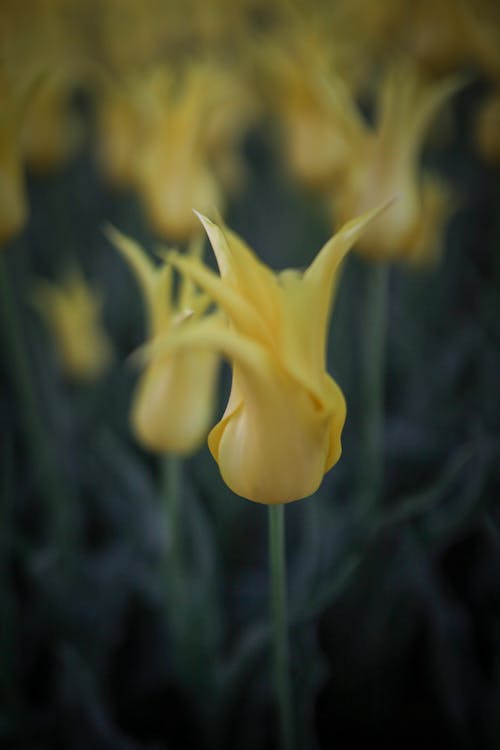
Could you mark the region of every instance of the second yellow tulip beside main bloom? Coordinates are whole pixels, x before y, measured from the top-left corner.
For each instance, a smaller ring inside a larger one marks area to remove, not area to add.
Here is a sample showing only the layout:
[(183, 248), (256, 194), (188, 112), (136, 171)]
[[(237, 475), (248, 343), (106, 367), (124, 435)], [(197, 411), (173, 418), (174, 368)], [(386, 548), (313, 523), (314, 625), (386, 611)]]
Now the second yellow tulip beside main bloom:
[[(210, 299), (196, 290), (187, 278), (183, 280), (176, 296), (173, 289), (172, 269), (166, 264), (156, 265), (142, 248), (130, 238), (108, 225), (106, 234), (128, 263), (141, 287), (146, 307), (147, 316), (148, 340), (139, 352), (143, 366), (132, 404), (130, 417), (132, 430), (136, 438), (145, 448), (154, 452), (188, 455), (199, 449), (212, 423), (219, 358), (216, 352), (195, 350), (171, 353), (162, 351), (158, 344), (164, 337), (176, 332), (188, 332), (192, 326), (197, 326), (210, 304)], [(197, 246), (192, 244), (191, 253), (196, 254)], [(213, 313), (205, 319), (212, 320)]]
[(174, 253), (169, 254), (170, 264), (209, 295), (225, 314), (226, 320), (206, 318), (168, 334), (163, 341), (164, 351), (170, 353), (196, 349), (219, 352), (232, 363), (232, 387), (224, 415), (209, 434), (208, 443), (226, 484), (238, 495), (262, 504), (280, 504), (307, 497), (316, 491), (325, 475), (341, 456), (341, 434), (346, 416), (345, 399), (339, 387), (326, 370), (327, 332), (340, 264), (347, 252), (378, 213), (378, 209), (344, 225), (325, 245), (305, 272), (289, 269), (275, 273), (261, 262), (247, 245), (235, 233), (200, 216), (214, 250), (220, 275), (207, 268), (199, 259)]

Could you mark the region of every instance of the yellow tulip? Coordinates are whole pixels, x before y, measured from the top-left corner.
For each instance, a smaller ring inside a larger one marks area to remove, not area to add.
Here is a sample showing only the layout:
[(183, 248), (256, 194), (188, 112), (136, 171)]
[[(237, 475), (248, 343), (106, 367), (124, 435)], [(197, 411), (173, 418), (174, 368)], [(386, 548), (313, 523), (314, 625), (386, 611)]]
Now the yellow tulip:
[[(420, 176), (420, 156), (430, 123), (442, 105), (464, 83), (459, 77), (450, 77), (435, 83), (425, 83), (414, 68), (408, 65), (402, 65), (391, 70), (380, 91), (376, 126), (373, 130), (363, 123), (360, 115), (353, 120), (351, 154), (342, 180), (338, 181), (334, 193), (334, 214), (341, 220), (365, 211), (376, 202), (398, 194), (398, 201), (381, 219), (370, 227), (360, 240), (358, 250), (369, 257), (380, 260), (403, 260), (415, 255), (413, 244), (429, 209), (430, 193), (424, 194), (434, 178)], [(436, 203), (434, 190), (432, 203), (434, 211)]]
[(286, 165), (293, 178), (307, 187), (315, 189), (329, 188), (348, 158), (350, 147), (350, 125), (343, 111), (343, 103), (331, 92), (336, 90), (328, 83), (339, 76), (335, 73), (337, 60), (333, 60), (333, 50), (331, 36), (325, 33), (325, 29), (305, 28), (302, 22), (299, 26), (286, 27), (282, 36), (271, 40), (269, 44), (258, 46), (261, 54), (257, 53), (262, 69), (261, 77), (268, 94), (269, 103), (277, 115), (283, 136), (282, 143)]
[(177, 77), (169, 68), (161, 67), (154, 70), (147, 87), (142, 92), (141, 113), (145, 125), (143, 142), (140, 147), (136, 167), (136, 186), (139, 191), (150, 221), (157, 232), (168, 239), (181, 242), (188, 240), (200, 230), (190, 207), (200, 205), (207, 209), (212, 206), (222, 207), (223, 197), (208, 160), (204, 130), (211, 94), (202, 64), (194, 64)]
[[(187, 351), (167, 353), (158, 348), (157, 342), (168, 333), (175, 331), (188, 331), (196, 325), (209, 306), (210, 298), (196, 291), (189, 281), (183, 280), (176, 300), (174, 300), (172, 286), (172, 270), (167, 264), (155, 265), (138, 244), (110, 226), (106, 234), (126, 260), (140, 285), (146, 306), (148, 327), (148, 342), (142, 350), (144, 365), (135, 393), (131, 410), (131, 423), (133, 432), (140, 443), (150, 450), (163, 453), (168, 452), (187, 455), (198, 449), (206, 437), (213, 415), (219, 358), (213, 351)], [(191, 246), (191, 254), (196, 256), (201, 244)]]
[(80, 272), (74, 269), (59, 283), (43, 280), (37, 282), (33, 295), (33, 302), (52, 336), (57, 354), (64, 372), (68, 378), (77, 381), (91, 381), (100, 377), (109, 365), (112, 358), (112, 346), (101, 322), (102, 298), (90, 288)]
[(171, 264), (214, 299), (227, 316), (230, 325), (225, 325), (219, 320), (205, 320), (165, 339), (164, 351), (218, 350), (233, 364), (233, 374), (231, 394), (223, 417), (209, 434), (208, 445), (226, 483), (236, 494), (253, 501), (266, 504), (285, 503), (309, 496), (318, 488), (324, 475), (339, 459), (341, 452), (341, 434), (346, 414), (345, 399), (338, 385), (326, 371), (326, 339), (333, 297), (341, 261), (375, 215), (377, 210), (348, 223), (326, 244), (305, 272), (289, 269), (276, 274), (262, 263), (235, 233), (200, 216), (212, 244), (220, 271), (220, 277), (196, 259), (173, 254), (169, 256)]

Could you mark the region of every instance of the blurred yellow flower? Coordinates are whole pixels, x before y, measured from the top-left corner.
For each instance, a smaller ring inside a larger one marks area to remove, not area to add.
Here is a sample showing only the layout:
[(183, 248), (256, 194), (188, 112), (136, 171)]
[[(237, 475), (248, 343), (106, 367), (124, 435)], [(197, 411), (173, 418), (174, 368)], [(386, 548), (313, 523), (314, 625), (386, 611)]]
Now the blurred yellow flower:
[(240, 144), (244, 134), (258, 115), (258, 104), (239, 69), (233, 69), (211, 60), (197, 60), (186, 64), (182, 69), (164, 64), (116, 78), (106, 75), (100, 76), (103, 84), (98, 102), (99, 143), (98, 158), (108, 180), (117, 186), (136, 187), (154, 230), (163, 237), (180, 242), (187, 241), (202, 230), (192, 211), (192, 206), (197, 205), (206, 210), (223, 207), (224, 200), (222, 188), (233, 191), (241, 187), (245, 176), (244, 164), (240, 154)]
[[(206, 311), (210, 304), (210, 299), (197, 291), (189, 281), (184, 278), (174, 301), (172, 285), (172, 270), (166, 263), (156, 266), (137, 243), (112, 227), (107, 227), (107, 235), (128, 263), (141, 288), (147, 312), (148, 330), (148, 342), (141, 351), (144, 364), (131, 409), (131, 424), (135, 436), (147, 449), (158, 452), (170, 452), (185, 455), (196, 451), (205, 439), (213, 415), (219, 358), (213, 351), (189, 351), (166, 353), (157, 345), (165, 335), (173, 331), (189, 331)], [(201, 249), (201, 243), (191, 245), (191, 255), (197, 255)], [(207, 321), (214, 317), (209, 315)]]
[(414, 247), (414, 243), (421, 244), (424, 235), (434, 249), (437, 244), (431, 235), (433, 227), (441, 226), (450, 213), (453, 203), (447, 199), (447, 193), (440, 188), (438, 200), (437, 179), (420, 175), (420, 156), (430, 123), (442, 105), (462, 84), (460, 77), (450, 77), (434, 83), (425, 83), (415, 68), (408, 64), (392, 67), (379, 92), (376, 127), (372, 130), (352, 108), (351, 151), (342, 179), (338, 180), (333, 193), (334, 215), (342, 221), (349, 216), (361, 213), (378, 201), (388, 199), (397, 195), (398, 199), (382, 218), (366, 231), (358, 244), (358, 250), (367, 256), (377, 260), (431, 259), (431, 253)]
[(219, 185), (209, 164), (204, 135), (206, 119), (211, 95), (202, 62), (188, 67), (179, 77), (167, 67), (156, 68), (140, 93), (143, 120), (145, 126), (136, 169), (136, 184), (153, 227), (161, 235), (171, 240), (184, 242), (200, 231), (192, 211), (192, 205), (201, 205), (207, 210), (211, 207), (221, 208), (223, 199)]
[(194, 258), (187, 258), (175, 253), (168, 256), (171, 264), (208, 293), (227, 315), (229, 327), (220, 320), (206, 320), (171, 335), (164, 342), (165, 351), (218, 350), (233, 363), (233, 375), (231, 394), (223, 418), (210, 432), (208, 443), (225, 482), (236, 494), (253, 501), (266, 504), (285, 503), (308, 496), (318, 488), (324, 475), (339, 459), (341, 452), (341, 434), (346, 414), (345, 400), (339, 387), (326, 371), (326, 340), (331, 308), (340, 262), (378, 212), (377, 210), (346, 224), (323, 248), (305, 272), (289, 269), (276, 274), (263, 264), (235, 233), (200, 216), (216, 255), (220, 277)]
[(101, 321), (102, 297), (90, 287), (79, 270), (74, 269), (59, 282), (38, 279), (34, 288), (32, 300), (35, 307), (44, 321), (52, 337), (58, 358), (64, 373), (70, 379), (76, 381), (91, 381), (100, 377), (108, 367), (112, 359), (112, 345)]
[(335, 95), (336, 89), (328, 85), (329, 81), (337, 78), (335, 71), (337, 62), (332, 53), (338, 49), (326, 35), (326, 28), (317, 29), (313, 27), (304, 30), (302, 23), (299, 28), (287, 28), (281, 36), (272, 37), (268, 45), (260, 45), (261, 80), (268, 94), (269, 104), (276, 114), (283, 138), (284, 156), (288, 170), (296, 180), (310, 188), (329, 188), (345, 164), (350, 146), (344, 127), (346, 117)]

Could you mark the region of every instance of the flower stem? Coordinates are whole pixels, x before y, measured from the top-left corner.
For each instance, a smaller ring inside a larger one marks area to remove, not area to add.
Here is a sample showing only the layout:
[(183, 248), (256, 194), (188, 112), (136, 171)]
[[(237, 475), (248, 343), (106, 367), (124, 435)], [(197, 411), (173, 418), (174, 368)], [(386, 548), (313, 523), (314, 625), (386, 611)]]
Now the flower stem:
[(182, 460), (179, 456), (172, 454), (167, 454), (163, 461), (163, 491), (167, 521), (168, 535), (165, 558), (165, 572), (166, 582), (169, 598), (168, 605), (168, 616), (173, 638), (179, 658), (183, 659), (182, 651), (184, 618), (184, 605), (182, 545), (181, 513), (182, 471)]
[(12, 550), (14, 533), (13, 514), (14, 503), (12, 473), (13, 449), (11, 441), (7, 439), (2, 457), (0, 512), (0, 662), (2, 666), (0, 673), (0, 698), (8, 712), (14, 712), (18, 707), (18, 686), (16, 677), (15, 660), (17, 642), (15, 624), (15, 615), (16, 603), (11, 578), (10, 559)]
[(368, 514), (379, 501), (383, 487), (384, 469), (384, 430), (386, 355), (388, 315), (388, 299), (389, 265), (378, 263), (367, 267), (365, 298), (365, 316), (364, 325), (361, 375), (362, 433), (363, 445), (361, 451), (361, 465), (363, 469), (360, 475), (361, 482), (360, 493), (361, 506)]
[(294, 743), (291, 690), (287, 620), (286, 591), (285, 529), (284, 524), (284, 505), (269, 505), (268, 509), (269, 533), (269, 556), (271, 585), (270, 590), (270, 601), (272, 618), (274, 683), (278, 705), (280, 729), (280, 745), (283, 750), (292, 750)]
[(68, 540), (66, 532), (66, 503), (53, 462), (47, 435), (44, 429), (35, 390), (31, 364), (23, 340), (24, 336), (11, 280), (7, 266), (7, 253), (3, 252), (0, 258), (0, 316), (2, 320), (4, 337), (6, 349), (5, 354), (11, 373), (11, 382), (15, 392), (25, 436), (28, 444), (40, 489), (45, 502), (52, 542), (63, 558), (67, 558)]

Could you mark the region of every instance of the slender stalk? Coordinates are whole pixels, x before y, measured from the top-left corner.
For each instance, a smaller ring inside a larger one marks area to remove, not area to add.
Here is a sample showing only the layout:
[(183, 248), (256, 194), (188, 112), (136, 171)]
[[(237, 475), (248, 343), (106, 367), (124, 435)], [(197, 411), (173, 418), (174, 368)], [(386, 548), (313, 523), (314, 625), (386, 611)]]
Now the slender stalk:
[(59, 480), (56, 474), (50, 450), (48, 437), (44, 429), (34, 386), (33, 369), (24, 345), (24, 336), (11, 281), (8, 271), (6, 252), (0, 256), (0, 316), (2, 320), (6, 360), (10, 369), (12, 386), (14, 389), (23, 427), (41, 492), (45, 502), (52, 541), (62, 556), (66, 556), (68, 541), (66, 530), (66, 505)]
[(285, 536), (284, 517), (284, 505), (272, 505), (268, 507), (269, 534), (270, 600), (272, 619), (274, 683), (278, 704), (280, 731), (280, 745), (283, 750), (292, 750), (294, 743), (289, 652), (287, 621), (286, 586)]
[(180, 657), (182, 658), (182, 649), (184, 618), (184, 575), (182, 554), (183, 550), (182, 540), (183, 536), (181, 526), (182, 459), (174, 454), (167, 454), (163, 461), (163, 491), (168, 532), (168, 539), (165, 557), (165, 575), (169, 598), (168, 616), (172, 630), (172, 635)]
[(13, 448), (11, 442), (8, 438), (5, 442), (4, 453), (2, 457), (2, 466), (0, 512), (0, 662), (2, 666), (0, 673), (0, 697), (7, 708), (13, 711), (17, 708), (18, 688), (14, 666), (16, 650), (15, 608), (15, 597), (12, 589), (9, 563), (12, 547), (12, 541), (14, 533), (13, 516), (13, 491), (12, 470)]
[(383, 488), (384, 468), (384, 433), (386, 354), (388, 315), (388, 297), (389, 265), (378, 263), (367, 267), (365, 298), (365, 316), (362, 340), (361, 393), (362, 417), (363, 422), (361, 458), (360, 491), (361, 506), (366, 512), (370, 512), (379, 500)]

